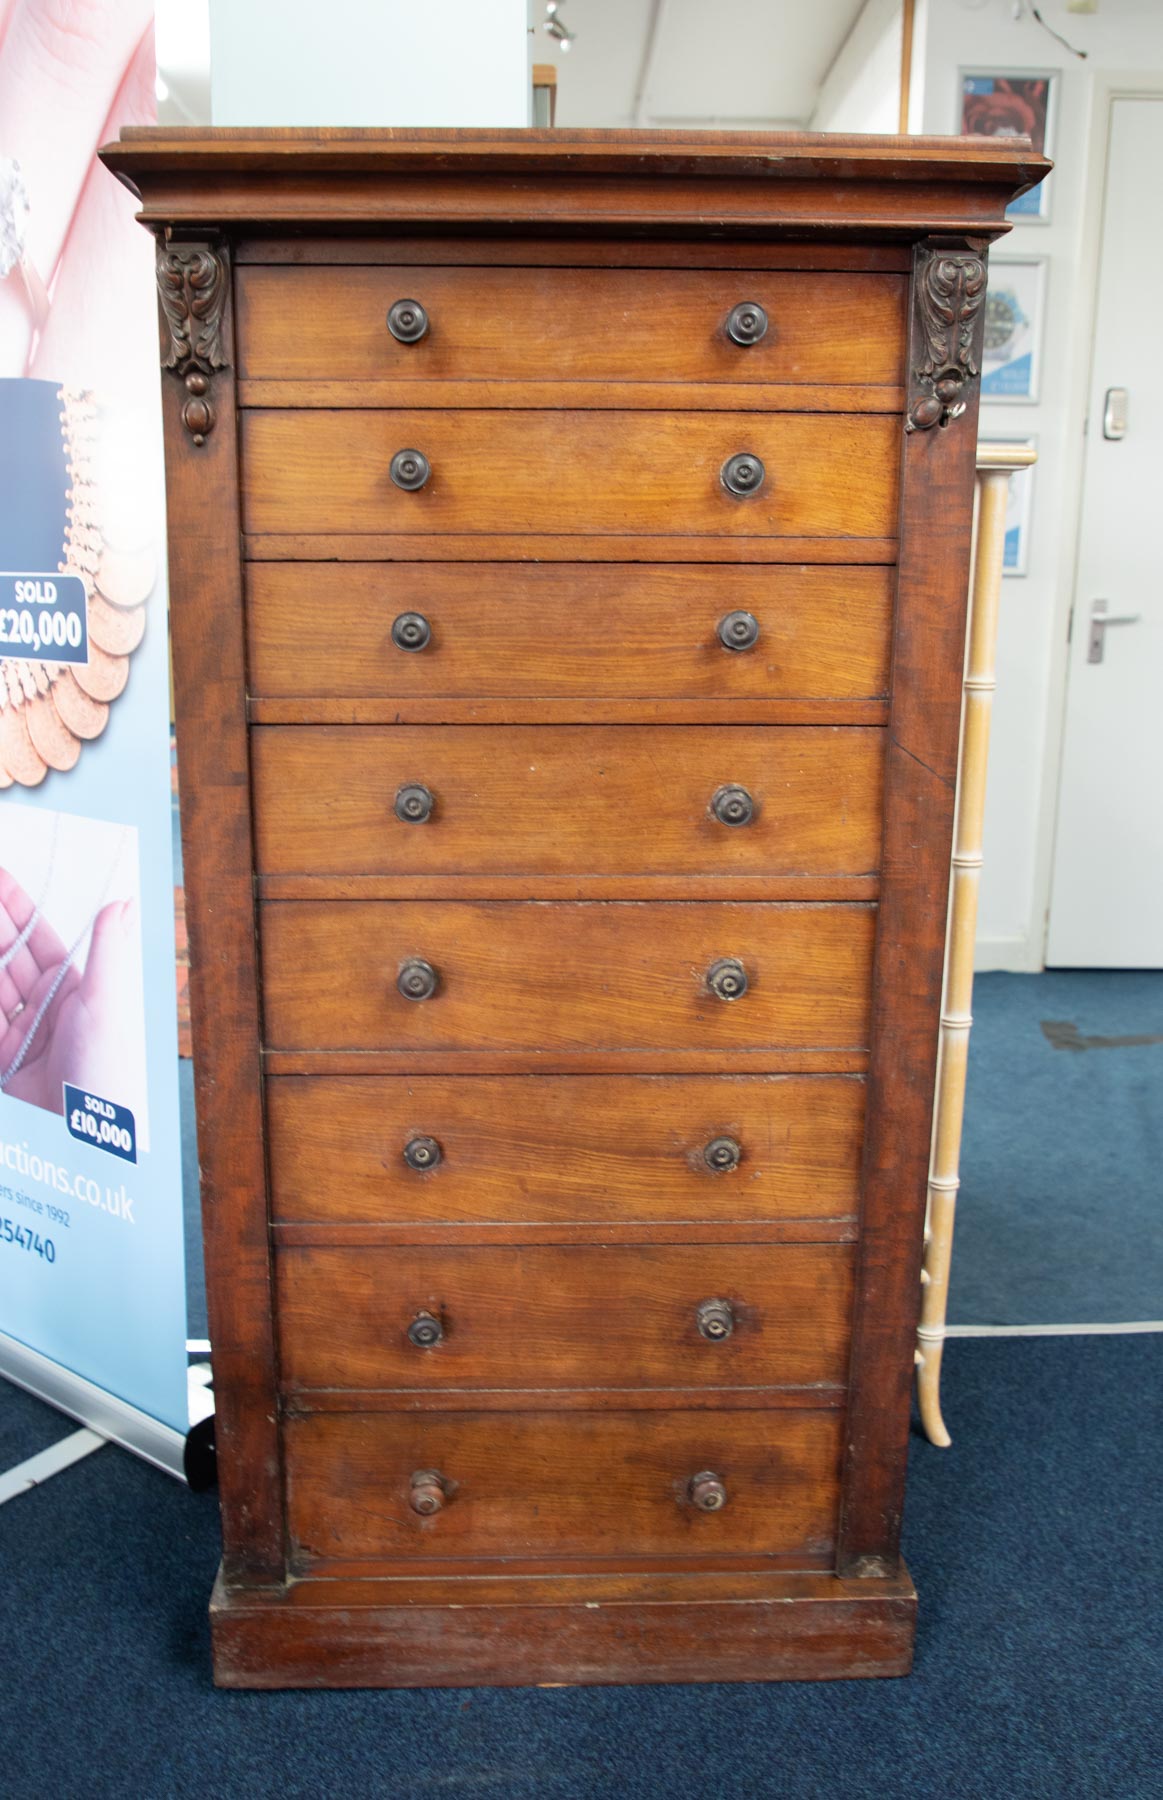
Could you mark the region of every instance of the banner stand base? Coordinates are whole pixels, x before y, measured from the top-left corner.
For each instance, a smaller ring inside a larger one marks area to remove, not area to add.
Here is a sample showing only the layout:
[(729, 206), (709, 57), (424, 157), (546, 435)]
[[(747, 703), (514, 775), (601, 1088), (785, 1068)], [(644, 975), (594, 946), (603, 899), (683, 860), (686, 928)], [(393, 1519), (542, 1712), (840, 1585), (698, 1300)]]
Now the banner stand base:
[(0, 1376), (78, 1421), (101, 1440), (113, 1442), (175, 1478), (185, 1482), (186, 1434), (167, 1426), (0, 1331)]

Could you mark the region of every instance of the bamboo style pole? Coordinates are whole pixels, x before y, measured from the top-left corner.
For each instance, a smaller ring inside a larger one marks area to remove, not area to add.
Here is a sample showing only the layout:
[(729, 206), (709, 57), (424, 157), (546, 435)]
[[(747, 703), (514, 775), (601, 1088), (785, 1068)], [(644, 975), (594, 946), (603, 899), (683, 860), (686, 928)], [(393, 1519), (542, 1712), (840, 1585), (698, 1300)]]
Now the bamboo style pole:
[(1003, 563), (1007, 495), (1011, 475), (1037, 460), (1033, 447), (984, 442), (978, 446), (974, 546), (970, 582), (970, 603), (945, 966), (916, 1359), (918, 1401), (923, 1430), (932, 1444), (947, 1448), (952, 1441), (941, 1414), (940, 1385), (964, 1111), (987, 770), (993, 696), (996, 685), (996, 646)]

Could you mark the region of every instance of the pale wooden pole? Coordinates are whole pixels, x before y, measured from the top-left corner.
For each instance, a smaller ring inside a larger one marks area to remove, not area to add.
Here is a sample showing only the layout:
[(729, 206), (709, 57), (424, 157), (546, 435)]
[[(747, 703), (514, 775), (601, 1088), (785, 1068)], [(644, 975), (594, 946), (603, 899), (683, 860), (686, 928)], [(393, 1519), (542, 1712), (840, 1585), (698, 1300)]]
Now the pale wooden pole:
[(916, 1354), (918, 1401), (923, 1429), (932, 1444), (946, 1448), (952, 1443), (941, 1412), (940, 1384), (964, 1110), (988, 756), (993, 696), (996, 685), (996, 644), (1003, 565), (1006, 506), (1010, 476), (1037, 460), (1034, 448), (1015, 444), (981, 443), (977, 454), (977, 497), (953, 854), (921, 1298)]

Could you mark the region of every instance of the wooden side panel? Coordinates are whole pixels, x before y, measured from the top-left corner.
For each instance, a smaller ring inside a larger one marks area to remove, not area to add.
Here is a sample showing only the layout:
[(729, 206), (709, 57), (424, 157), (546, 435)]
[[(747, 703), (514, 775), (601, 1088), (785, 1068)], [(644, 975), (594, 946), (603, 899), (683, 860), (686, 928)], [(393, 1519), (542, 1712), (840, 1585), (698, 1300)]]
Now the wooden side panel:
[[(209, 381), (213, 425), (199, 444), (182, 414), (192, 395), (175, 375), (163, 373), (170, 587), (193, 1040), (210, 1333), (213, 1346), (219, 1482), (226, 1576), (248, 1584), (280, 1581), (284, 1574), (284, 1544), (259, 1044), (259, 1001), (253, 887), (234, 381), (228, 366)], [(231, 359), (229, 303), (223, 311), (220, 355)], [(220, 249), (223, 291), (229, 290), (228, 252)]]
[[(658, 878), (668, 897), (682, 893), (684, 877), (717, 877), (728, 895), (733, 876), (839, 876), (875, 873), (880, 853), (883, 731), (825, 728), (582, 727), (265, 727), (252, 735), (257, 868), (262, 874), (453, 876), (575, 874), (589, 878), (632, 873)], [(743, 823), (724, 823), (713, 809), (731, 789)], [(428, 809), (421, 821), (400, 820), (396, 807), (411, 788), (415, 805)]]
[[(946, 424), (908, 431), (903, 443), (901, 544), (886, 785), (883, 873), (875, 961), (872, 1039), (849, 1419), (838, 1568), (841, 1574), (892, 1575), (898, 1564), (936, 1062), (956, 776), (972, 518), (978, 401), (977, 383), (968, 383), (965, 410)], [(923, 366), (928, 348), (918, 333), (910, 351), (911, 366)]]
[[(751, 272), (745, 281), (729, 272), (691, 270), (404, 267), (246, 268), (238, 278), (244, 377), (363, 381), (390, 378), (427, 383), (439, 380), (631, 381), (894, 385), (903, 377), (906, 282), (901, 276)], [(387, 311), (401, 298), (416, 300), (428, 313), (429, 329), (418, 343), (400, 343), (387, 328)], [(759, 342), (741, 346), (730, 339), (725, 326), (732, 308), (743, 301), (764, 307), (770, 323)]]
[[(243, 518), (247, 533), (401, 533), (421, 537), (444, 533), (663, 534), (674, 538), (707, 531), (723, 537), (892, 538), (897, 523), (899, 422), (891, 416), (563, 411), (252, 410), (243, 415)], [(763, 460), (767, 475), (761, 488), (743, 498), (726, 491), (720, 472), (729, 459), (743, 452)], [(393, 484), (388, 472), (394, 455), (405, 448), (423, 453), (432, 471), (424, 487), (408, 492)]]
[[(888, 692), (894, 573), (885, 567), (848, 567), (494, 563), (255, 563), (246, 575), (251, 694), (262, 697), (325, 696), (371, 701), (555, 697), (594, 705), (606, 699), (735, 702), (797, 698), (856, 700), (881, 697)], [(727, 652), (717, 636), (720, 620), (737, 609), (752, 612), (760, 632), (753, 649)], [(403, 612), (419, 612), (429, 624), (430, 640), (420, 652), (401, 650), (392, 642), (392, 623)]]
[[(774, 1553), (831, 1548), (834, 1538), (844, 1414), (837, 1411), (672, 1412), (313, 1413), (287, 1418), (288, 1524), (298, 1568), (331, 1557), (351, 1560), (406, 1554), (435, 1558), (557, 1556), (567, 1565), (580, 1557)], [(449, 1485), (447, 1504), (423, 1518), (409, 1504), (412, 1475), (428, 1469), (440, 1473)], [(704, 1470), (720, 1476), (727, 1500), (718, 1511), (702, 1512), (687, 1498), (690, 1479)]]
[[(804, 1047), (863, 1047), (867, 1041), (875, 909), (866, 905), (806, 906), (741, 903), (632, 903), (285, 902), (263, 905), (265, 1041), (270, 1049), (518, 1051), (535, 1062), (548, 1052), (712, 1049), (718, 1054)], [(723, 1001), (708, 986), (708, 971), (720, 959), (742, 960), (749, 987), (742, 997)], [(396, 986), (406, 961), (422, 959), (436, 972), (437, 989), (430, 999), (406, 999)]]
[[(856, 1214), (865, 1092), (860, 1078), (821, 1076), (574, 1076), (270, 1077), (267, 1084), (271, 1202), (275, 1220), (344, 1223), (444, 1222), (465, 1229), (486, 1222), (673, 1222), (843, 1218)], [(436, 1138), (442, 1160), (424, 1173), (406, 1163), (403, 1148), (417, 1135)], [(741, 1161), (731, 1170), (712, 1171), (704, 1154), (709, 1143), (725, 1135), (738, 1142)]]
[[(851, 1297), (851, 1249), (843, 1245), (694, 1246), (673, 1243), (653, 1246), (395, 1247), (383, 1250), (284, 1246), (277, 1259), (282, 1378), (287, 1388), (526, 1389), (572, 1388), (842, 1386), (847, 1378)], [(699, 1307), (713, 1300), (731, 1309), (726, 1336), (709, 1338), (699, 1327)], [(408, 1337), (409, 1328), (422, 1312), (438, 1322), (442, 1336), (432, 1347), (418, 1347)]]

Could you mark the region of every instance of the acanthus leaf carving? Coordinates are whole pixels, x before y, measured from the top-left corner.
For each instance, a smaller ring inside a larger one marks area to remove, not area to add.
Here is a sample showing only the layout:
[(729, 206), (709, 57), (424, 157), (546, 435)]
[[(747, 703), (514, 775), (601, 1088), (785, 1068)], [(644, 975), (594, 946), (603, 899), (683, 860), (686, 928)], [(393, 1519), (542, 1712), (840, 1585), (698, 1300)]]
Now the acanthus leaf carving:
[(209, 394), (212, 375), (229, 365), (224, 349), (223, 326), (228, 287), (226, 264), (220, 254), (205, 244), (162, 244), (157, 257), (157, 284), (168, 337), (161, 364), (183, 380), (188, 394), (180, 415), (196, 446), (201, 446), (215, 424), (214, 409)]
[(925, 430), (948, 423), (965, 411), (968, 387), (979, 378), (987, 276), (985, 259), (975, 254), (919, 247), (913, 281), (913, 322), (909, 348), (910, 378), (906, 430)]

